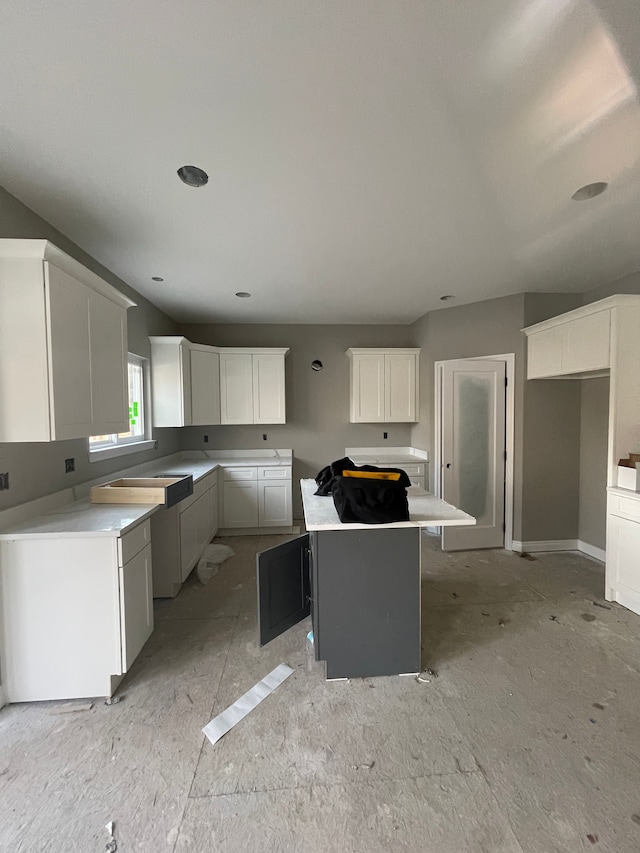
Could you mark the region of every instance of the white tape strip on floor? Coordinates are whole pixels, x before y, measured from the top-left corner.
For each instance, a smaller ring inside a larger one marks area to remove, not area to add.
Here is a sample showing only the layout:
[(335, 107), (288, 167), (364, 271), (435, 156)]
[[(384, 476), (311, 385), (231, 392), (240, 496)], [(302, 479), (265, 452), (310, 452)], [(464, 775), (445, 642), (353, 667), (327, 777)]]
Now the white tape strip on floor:
[(292, 674), (294, 670), (283, 662), (235, 702), (209, 722), (206, 727), (202, 730), (213, 745), (238, 723), (278, 686)]

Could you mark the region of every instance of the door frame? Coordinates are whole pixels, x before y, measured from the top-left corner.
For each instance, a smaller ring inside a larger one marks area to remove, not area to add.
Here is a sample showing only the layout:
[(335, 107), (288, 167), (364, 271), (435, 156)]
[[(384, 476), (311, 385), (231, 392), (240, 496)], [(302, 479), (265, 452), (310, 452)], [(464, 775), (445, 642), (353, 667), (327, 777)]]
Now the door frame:
[(435, 415), (433, 453), (432, 478), (433, 493), (442, 498), (442, 383), (443, 365), (451, 361), (467, 361), (486, 360), (503, 361), (506, 366), (505, 431), (506, 458), (505, 463), (505, 502), (504, 509), (505, 515), (504, 548), (512, 551), (513, 537), (514, 461), (515, 429), (515, 352), (505, 354), (485, 355), (436, 361), (434, 365), (435, 373), (434, 389), (435, 393), (434, 411)]

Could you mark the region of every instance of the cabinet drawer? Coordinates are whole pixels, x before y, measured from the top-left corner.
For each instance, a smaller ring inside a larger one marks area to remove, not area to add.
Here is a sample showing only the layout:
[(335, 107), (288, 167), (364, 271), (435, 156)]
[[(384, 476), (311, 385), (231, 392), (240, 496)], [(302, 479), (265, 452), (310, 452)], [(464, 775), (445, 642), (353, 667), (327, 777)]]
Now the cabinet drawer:
[(179, 513), (183, 512), (188, 508), (210, 488), (209, 476), (205, 476), (196, 483), (194, 483), (193, 492), (190, 496), (177, 504)]
[(224, 481), (253, 480), (257, 480), (257, 468), (253, 467), (240, 467), (234, 468), (226, 467), (224, 470)]
[(398, 463), (390, 463), (389, 467), (399, 468), (405, 471), (410, 478), (419, 477), (424, 477), (425, 472), (424, 469), (424, 465), (420, 464), (406, 465)]
[(627, 498), (616, 495), (609, 495), (609, 512), (613, 515), (634, 520), (640, 522), (640, 501), (632, 498)]
[(266, 467), (258, 469), (258, 479), (291, 479), (291, 468), (287, 467)]
[(119, 538), (118, 543), (118, 555), (119, 565), (123, 566), (151, 542), (151, 527), (150, 520), (148, 519)]

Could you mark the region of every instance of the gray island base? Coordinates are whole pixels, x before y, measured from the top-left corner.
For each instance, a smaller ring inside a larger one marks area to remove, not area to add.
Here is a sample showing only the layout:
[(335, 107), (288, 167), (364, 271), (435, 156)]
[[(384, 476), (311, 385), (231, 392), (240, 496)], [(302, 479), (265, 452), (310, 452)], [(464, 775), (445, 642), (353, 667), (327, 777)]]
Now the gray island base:
[(257, 567), (260, 645), (263, 645), (311, 613), (313, 624), (315, 659), (325, 661), (327, 679), (413, 674), (421, 670), (421, 527), (476, 524), (473, 517), (420, 489), (408, 489), (410, 521), (383, 525), (341, 524), (331, 497), (317, 497), (315, 480), (302, 480), (301, 485), (307, 534), (257, 555)]

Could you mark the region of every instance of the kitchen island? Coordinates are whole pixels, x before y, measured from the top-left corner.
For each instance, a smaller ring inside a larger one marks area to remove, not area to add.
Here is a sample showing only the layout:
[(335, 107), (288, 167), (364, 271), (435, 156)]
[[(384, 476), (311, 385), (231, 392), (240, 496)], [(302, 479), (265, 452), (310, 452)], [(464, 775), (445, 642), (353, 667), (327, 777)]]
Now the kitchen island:
[(311, 612), (313, 624), (315, 658), (325, 661), (327, 679), (408, 674), (420, 672), (421, 572), (421, 528), (475, 524), (474, 518), (419, 488), (408, 488), (410, 520), (381, 525), (340, 523), (332, 497), (315, 496), (317, 486), (314, 480), (301, 480), (301, 486), (307, 534), (259, 554), (257, 559), (260, 644), (264, 645)]

